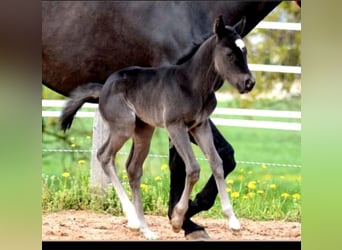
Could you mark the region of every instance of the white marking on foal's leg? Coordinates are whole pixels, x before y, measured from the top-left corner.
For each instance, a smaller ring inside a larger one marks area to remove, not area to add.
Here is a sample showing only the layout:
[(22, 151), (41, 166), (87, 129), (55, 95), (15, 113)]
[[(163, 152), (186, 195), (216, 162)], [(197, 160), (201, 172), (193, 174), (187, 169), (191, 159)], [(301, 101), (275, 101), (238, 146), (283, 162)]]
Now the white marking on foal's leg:
[(127, 226), (129, 228), (134, 229), (136, 230), (140, 228), (140, 222), (137, 215), (136, 211), (132, 203), (129, 199), (129, 198), (118, 177), (115, 170), (114, 169), (114, 165), (112, 168), (111, 165), (108, 169), (108, 175), (115, 189), (122, 206), (124, 212), (128, 221)]
[[(230, 229), (235, 230), (237, 231), (241, 229), (241, 226), (239, 221), (235, 215), (234, 211), (232, 206), (228, 195), (227, 192), (223, 191), (222, 192), (222, 188), (219, 188), (220, 198), (221, 196), (222, 211), (223, 215), (228, 218), (228, 224)], [(222, 187), (224, 184), (223, 182), (223, 184)]]
[(239, 221), (235, 215), (233, 209), (233, 207), (231, 205), (227, 208), (223, 209), (223, 213), (227, 218), (228, 216), (228, 224), (229, 228), (233, 230), (238, 231), (241, 229), (241, 226)]
[(128, 221), (127, 223), (127, 227), (131, 229), (138, 230), (140, 227), (141, 226), (134, 207), (132, 203), (129, 200), (129, 203), (123, 204), (123, 209), (125, 214)]
[(141, 227), (140, 230), (141, 233), (143, 233), (144, 237), (149, 240), (155, 240), (159, 238), (159, 235), (153, 231), (148, 227)]
[(239, 221), (236, 217), (232, 206), (227, 192), (225, 190), (225, 183), (223, 178), (217, 178), (216, 181), (221, 201), (222, 211), (223, 215), (228, 218), (229, 224), (228, 224), (230, 229), (235, 230), (237, 231), (241, 229), (241, 226)]

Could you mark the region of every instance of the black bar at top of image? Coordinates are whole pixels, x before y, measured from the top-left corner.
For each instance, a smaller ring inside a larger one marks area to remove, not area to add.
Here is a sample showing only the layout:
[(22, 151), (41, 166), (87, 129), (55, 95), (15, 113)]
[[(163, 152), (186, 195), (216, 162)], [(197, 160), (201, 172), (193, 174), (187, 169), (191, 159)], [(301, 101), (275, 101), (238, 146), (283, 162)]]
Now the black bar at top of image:
[(160, 250), (186, 250), (193, 249), (200, 250), (204, 249), (217, 250), (252, 250), (256, 249), (269, 250), (301, 250), (301, 241), (42, 241), (42, 250), (73, 250), (77, 249), (88, 250), (92, 249), (95, 250), (127, 250), (132, 249), (137, 250), (141, 249)]

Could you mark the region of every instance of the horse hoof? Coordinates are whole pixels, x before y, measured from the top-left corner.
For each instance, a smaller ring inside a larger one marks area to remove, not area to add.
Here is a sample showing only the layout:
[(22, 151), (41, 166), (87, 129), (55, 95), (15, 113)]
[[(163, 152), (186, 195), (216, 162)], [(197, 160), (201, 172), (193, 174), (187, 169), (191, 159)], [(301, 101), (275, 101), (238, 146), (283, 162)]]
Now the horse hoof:
[(144, 236), (147, 240), (155, 240), (159, 239), (159, 235), (156, 233), (150, 230), (143, 232)]
[(234, 231), (240, 231), (241, 227), (239, 220), (235, 218), (231, 218), (229, 221), (229, 228)]
[(182, 224), (178, 223), (180, 222), (171, 221), (172, 229), (175, 233), (176, 233), (180, 232)]
[(128, 221), (127, 223), (127, 227), (130, 229), (135, 230), (139, 230), (140, 228), (140, 222), (138, 221), (132, 220), (134, 221)]
[(172, 226), (172, 230), (176, 233), (178, 233), (180, 231), (184, 221), (184, 217), (179, 216), (176, 212), (176, 208), (175, 208), (171, 217), (170, 223)]
[(178, 218), (180, 217), (175, 217), (177, 216), (173, 217), (170, 221), (171, 226), (172, 224), (172, 230), (176, 233), (178, 233), (181, 229), (183, 222), (184, 221)]
[(185, 234), (185, 238), (188, 240), (203, 241), (211, 240), (210, 236), (207, 234), (205, 230), (198, 230), (193, 232), (192, 232), (186, 235)]

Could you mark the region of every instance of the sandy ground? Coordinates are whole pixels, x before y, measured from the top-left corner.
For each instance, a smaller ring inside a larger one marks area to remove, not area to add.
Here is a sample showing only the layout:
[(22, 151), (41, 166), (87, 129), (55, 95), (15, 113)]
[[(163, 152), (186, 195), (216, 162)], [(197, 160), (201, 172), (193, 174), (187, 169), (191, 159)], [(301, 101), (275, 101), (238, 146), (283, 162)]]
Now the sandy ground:
[[(132, 241), (139, 240), (145, 240), (143, 236), (138, 232), (130, 229), (125, 226), (127, 221), (124, 217), (117, 217), (107, 214), (96, 213), (89, 211), (83, 211), (67, 210), (54, 213), (44, 213), (42, 220), (42, 241), (55, 240), (94, 240), (99, 241), (104, 240), (108, 241), (117, 240), (128, 240)], [(229, 230), (224, 219), (211, 219), (196, 217), (192, 219), (197, 223), (205, 227), (207, 232), (212, 240), (278, 240), (283, 241), (292, 240), (301, 241), (301, 224), (297, 222), (269, 221), (253, 221), (241, 218), (240, 220), (242, 227), (241, 231), (237, 233)], [(183, 231), (175, 234), (172, 230), (167, 217), (160, 216), (146, 215), (146, 219), (151, 229), (159, 234), (161, 240), (185, 240)]]

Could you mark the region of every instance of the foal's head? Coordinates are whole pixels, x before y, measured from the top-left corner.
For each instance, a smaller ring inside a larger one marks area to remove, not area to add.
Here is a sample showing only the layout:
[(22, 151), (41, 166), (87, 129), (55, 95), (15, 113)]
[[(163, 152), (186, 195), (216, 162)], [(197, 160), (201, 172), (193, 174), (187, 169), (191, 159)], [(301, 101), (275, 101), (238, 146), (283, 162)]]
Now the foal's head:
[(217, 73), (231, 84), (241, 93), (246, 93), (252, 90), (252, 89), (255, 84), (255, 80), (252, 75), (248, 67), (246, 58), (247, 52), (245, 45), (241, 38), (240, 34), (242, 33), (245, 23), (245, 19), (243, 19), (233, 26), (227, 26), (224, 24), (222, 16), (219, 16), (214, 23), (214, 32), (216, 36), (216, 42), (214, 54), (214, 62)]

